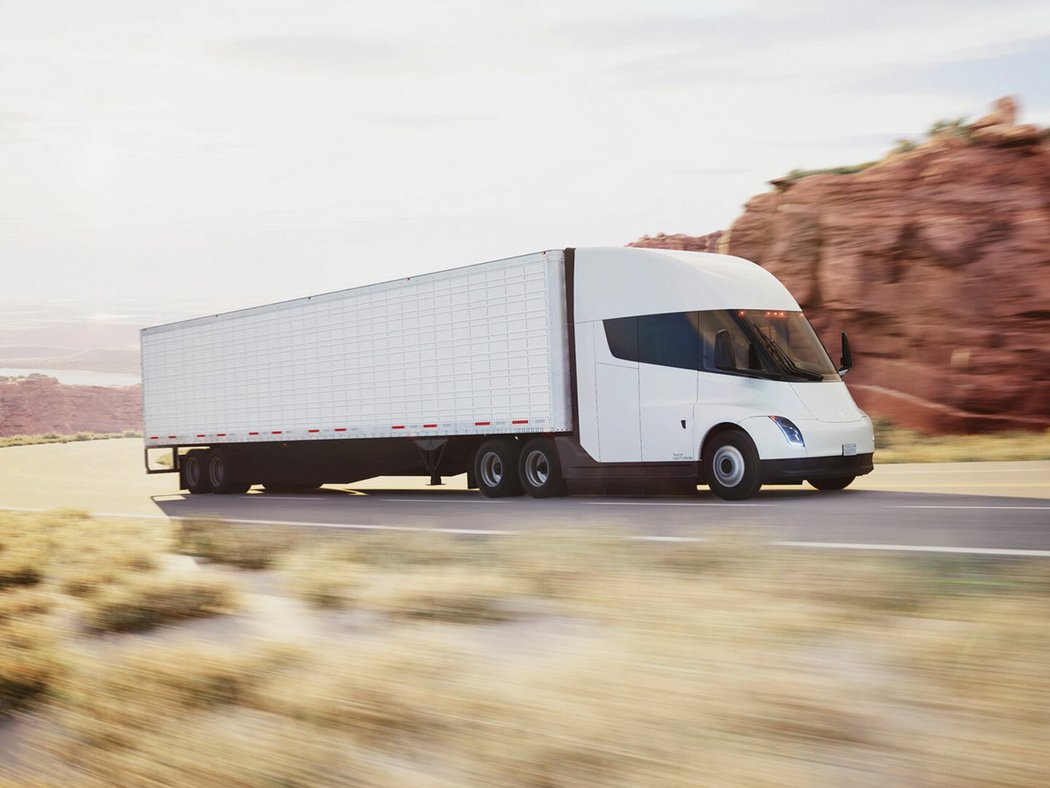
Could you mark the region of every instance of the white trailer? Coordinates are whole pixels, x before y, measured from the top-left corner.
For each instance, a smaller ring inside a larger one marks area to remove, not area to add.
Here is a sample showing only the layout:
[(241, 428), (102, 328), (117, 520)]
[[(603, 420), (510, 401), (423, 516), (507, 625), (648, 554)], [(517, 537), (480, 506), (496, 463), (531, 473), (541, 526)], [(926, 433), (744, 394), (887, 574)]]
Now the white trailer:
[(852, 362), (844, 334), (842, 367), (836, 370), (793, 297), (771, 274), (753, 263), (731, 256), (633, 248), (589, 248), (554, 250), (144, 329), (141, 336), (147, 470), (151, 450), (170, 449), (181, 487), (195, 493), (241, 493), (254, 483), (273, 489), (304, 488), (386, 475), (449, 475), (467, 472), (468, 485), (491, 497), (520, 494), (544, 497), (580, 490), (709, 486), (724, 499), (748, 498), (764, 483), (811, 483), (820, 489), (840, 489), (871, 469), (874, 446), (871, 421), (855, 405), (841, 378)]

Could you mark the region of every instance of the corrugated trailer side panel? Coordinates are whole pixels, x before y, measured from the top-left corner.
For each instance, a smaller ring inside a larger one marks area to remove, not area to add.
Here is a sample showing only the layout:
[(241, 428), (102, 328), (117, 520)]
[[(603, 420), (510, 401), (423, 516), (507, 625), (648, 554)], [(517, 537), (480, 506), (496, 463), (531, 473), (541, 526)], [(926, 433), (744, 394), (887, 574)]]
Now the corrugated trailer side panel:
[(152, 328), (141, 332), (146, 446), (155, 446), (427, 435), (461, 435), (567, 431), (572, 430), (563, 251), (550, 251)]

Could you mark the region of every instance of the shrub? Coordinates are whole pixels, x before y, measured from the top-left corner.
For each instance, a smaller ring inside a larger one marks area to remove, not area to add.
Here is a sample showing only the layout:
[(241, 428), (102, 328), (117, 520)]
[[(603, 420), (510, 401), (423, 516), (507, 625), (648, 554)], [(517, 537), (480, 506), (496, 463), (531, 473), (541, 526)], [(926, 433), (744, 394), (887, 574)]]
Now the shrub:
[(123, 583), (107, 586), (91, 599), (86, 610), (85, 621), (91, 627), (98, 630), (131, 631), (147, 629), (167, 622), (228, 612), (235, 604), (234, 586), (228, 579), (209, 577), (167, 577), (150, 574), (139, 574), (131, 577)]
[(303, 532), (296, 529), (265, 525), (241, 525), (209, 520), (179, 520), (175, 526), (176, 545), (178, 552), (249, 569), (262, 569), (272, 566), (277, 560), (303, 540)]

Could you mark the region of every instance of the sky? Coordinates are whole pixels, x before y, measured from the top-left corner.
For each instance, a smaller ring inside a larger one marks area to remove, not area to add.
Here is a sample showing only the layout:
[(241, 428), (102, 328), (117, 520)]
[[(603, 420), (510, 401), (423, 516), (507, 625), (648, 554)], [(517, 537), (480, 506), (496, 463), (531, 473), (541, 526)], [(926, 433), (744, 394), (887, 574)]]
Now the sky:
[(900, 138), (918, 138), (936, 119), (980, 116), (999, 95), (1017, 94), (1025, 122), (1050, 123), (1050, 2), (783, 0), (520, 2), (459, 0), (370, 3), (328, 0), (0, 0), (0, 312), (60, 303), (101, 320), (163, 312), (166, 317), (242, 307), (550, 248), (623, 244), (649, 232), (704, 233), (729, 226), (747, 199), (789, 170), (849, 164), (879, 158)]

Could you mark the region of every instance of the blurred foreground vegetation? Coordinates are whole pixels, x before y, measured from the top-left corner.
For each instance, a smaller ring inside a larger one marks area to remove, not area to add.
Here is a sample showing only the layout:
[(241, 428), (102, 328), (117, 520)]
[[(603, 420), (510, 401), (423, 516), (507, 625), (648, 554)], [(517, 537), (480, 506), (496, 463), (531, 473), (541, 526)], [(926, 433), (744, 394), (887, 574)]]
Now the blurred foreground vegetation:
[(15, 446), (43, 444), (78, 442), (119, 438), (141, 438), (143, 433), (133, 430), (126, 430), (118, 433), (105, 433), (79, 432), (72, 434), (61, 434), (53, 432), (37, 435), (0, 436), (0, 448)]
[(875, 421), (876, 450), (874, 460), (878, 463), (961, 462), (1050, 460), (1050, 430), (1039, 432), (1006, 432), (966, 435), (932, 435), (896, 426), (892, 421), (880, 419)]
[[(752, 533), (677, 542), (633, 540), (622, 534), (540, 530), (526, 535), (456, 538), (431, 532), (356, 533), (192, 521), (175, 526), (94, 520), (75, 513), (0, 516), (0, 702), (22, 715), (19, 763), (0, 759), (0, 771), (12, 785), (403, 786), (991, 785), (1043, 786), (1050, 782), (1050, 565), (1048, 561), (860, 555), (774, 548)], [(225, 613), (208, 639), (178, 618)], [(170, 550), (196, 555), (204, 567), (176, 573)], [(168, 623), (162, 637), (104, 633)]]

